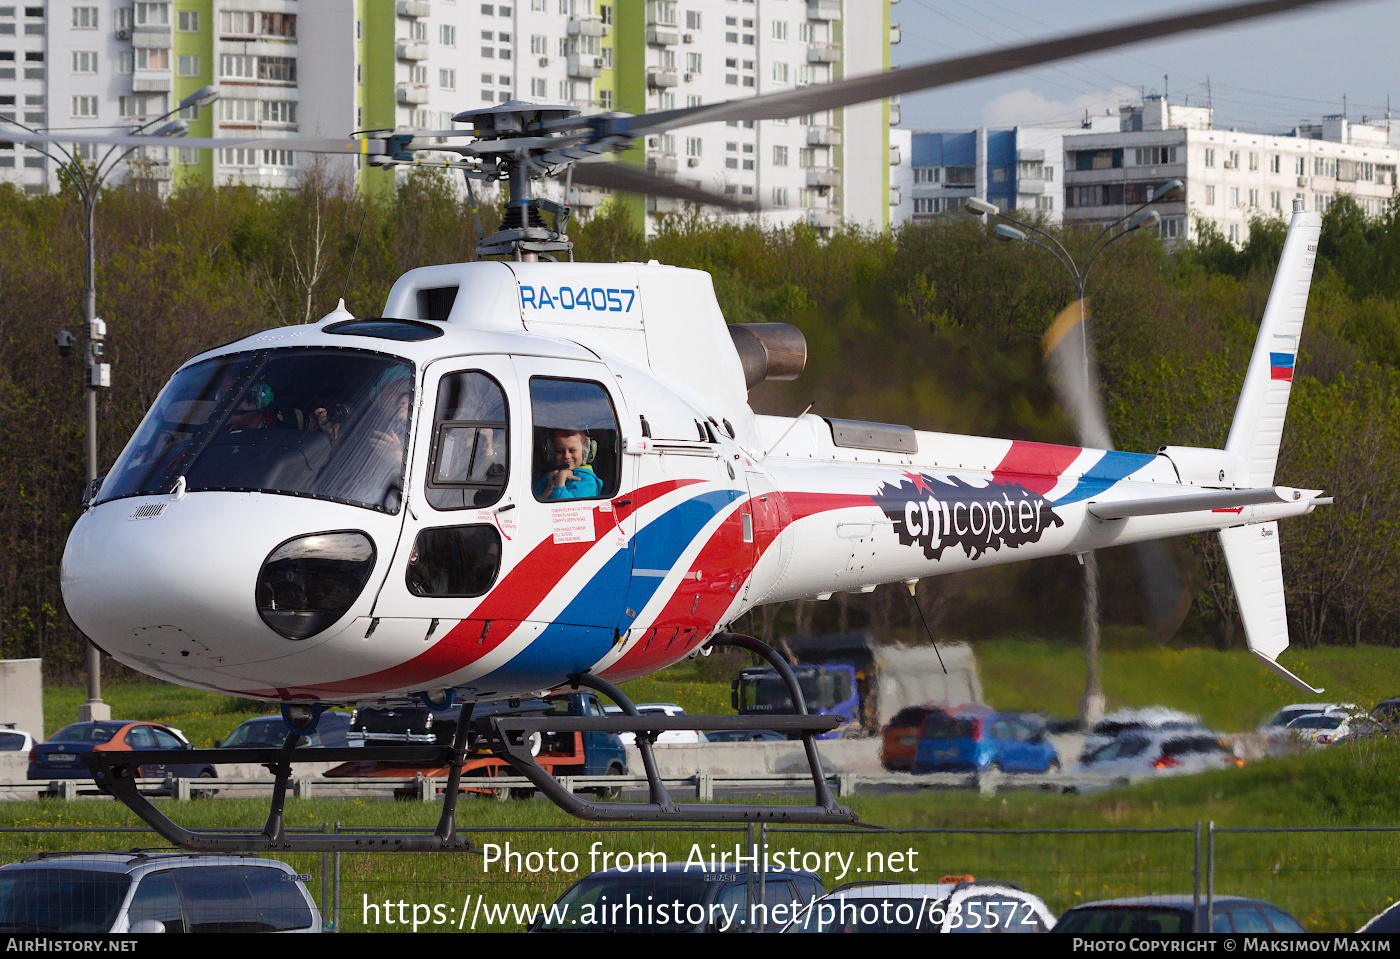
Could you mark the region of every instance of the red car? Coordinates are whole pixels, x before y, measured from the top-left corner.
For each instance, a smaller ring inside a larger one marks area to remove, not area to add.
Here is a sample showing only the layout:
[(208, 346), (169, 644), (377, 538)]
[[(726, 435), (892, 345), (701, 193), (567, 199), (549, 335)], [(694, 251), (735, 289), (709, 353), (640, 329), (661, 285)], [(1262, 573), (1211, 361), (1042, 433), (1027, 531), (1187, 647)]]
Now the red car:
[(880, 755), (882, 766), (891, 771), (911, 771), (921, 733), (927, 717), (935, 711), (942, 711), (939, 707), (929, 704), (905, 708), (898, 712), (883, 729)]
[[(27, 778), (31, 780), (90, 779), (91, 773), (79, 754), (94, 751), (185, 750), (193, 748), (177, 730), (159, 723), (112, 720), (79, 722), (65, 726), (47, 740), (30, 750)], [(214, 766), (207, 764), (162, 763), (140, 766), (141, 777), (213, 778), (217, 775)]]

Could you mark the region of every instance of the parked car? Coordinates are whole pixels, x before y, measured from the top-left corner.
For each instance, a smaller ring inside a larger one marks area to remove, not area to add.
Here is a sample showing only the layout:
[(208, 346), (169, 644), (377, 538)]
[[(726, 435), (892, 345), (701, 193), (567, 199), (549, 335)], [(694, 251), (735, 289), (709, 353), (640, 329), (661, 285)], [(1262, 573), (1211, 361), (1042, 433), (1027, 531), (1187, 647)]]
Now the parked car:
[(803, 871), (769, 871), (762, 876), (763, 896), (757, 896), (759, 874), (745, 866), (672, 862), (661, 868), (609, 869), (592, 873), (576, 882), (555, 902), (556, 910), (543, 910), (529, 930), (533, 932), (700, 932), (743, 931), (749, 926), (748, 903), (763, 903), (764, 909), (754, 917), (763, 921), (764, 931), (779, 931), (801, 907), (826, 893), (819, 875)]
[[(193, 748), (179, 730), (160, 723), (113, 720), (79, 722), (65, 726), (43, 743), (30, 750), (27, 778), (31, 780), (90, 779), (91, 774), (79, 754), (95, 751), (187, 750)], [(171, 777), (182, 778), (215, 778), (215, 767), (206, 763), (153, 763), (139, 766), (140, 776), (151, 778)]]
[(983, 771), (993, 769), (1008, 772), (1051, 772), (1060, 769), (1060, 760), (1052, 744), (1046, 739), (1042, 718), (1033, 714), (995, 712), (982, 707), (960, 707), (954, 711), (937, 711), (929, 715), (922, 730), (912, 769), (914, 773)]
[(1400, 902), (1396, 902), (1366, 923), (1357, 931), (1363, 933), (1383, 934), (1381, 933), (1393, 934), (1400, 933)]
[(1382, 701), (1373, 708), (1370, 715), (1378, 723), (1388, 731), (1393, 731), (1400, 727), (1400, 697), (1394, 697)]
[(1121, 709), (1107, 715), (1089, 730), (1081, 752), (1081, 759), (1122, 735), (1134, 733), (1205, 731), (1199, 717), (1166, 707), (1154, 706), (1150, 707)]
[(12, 723), (0, 724), (0, 752), (27, 752), (32, 749), (35, 743), (33, 736), (27, 732), (16, 728), (18, 724)]
[[(1206, 931), (1207, 903), (1203, 896), (1197, 904), (1192, 896), (1157, 895), (1109, 900), (1087, 903), (1074, 907), (1063, 913), (1051, 932), (1081, 935), (1173, 935)], [(1209, 932), (1218, 933), (1302, 933), (1307, 932), (1296, 919), (1273, 904), (1259, 900), (1216, 895), (1211, 906), (1213, 917)]]
[[(289, 729), (282, 717), (276, 714), (248, 719), (241, 724), (225, 739), (214, 744), (217, 748), (282, 747)], [(349, 744), (347, 736), (350, 727), (351, 715), (345, 712), (327, 711), (320, 716), (316, 729), (298, 742), (298, 747), (313, 746), (345, 746)]]
[(291, 866), (278, 861), (247, 857), (176, 853), (43, 853), (0, 868), (0, 928), (9, 933), (79, 934), (114, 933), (155, 933), (322, 932), (322, 920), (317, 906)]
[(1243, 762), (1218, 735), (1210, 732), (1182, 732), (1126, 733), (1081, 758), (1075, 770), (1081, 773), (1137, 777), (1194, 773), (1206, 770), (1242, 766)]
[(1286, 735), (1285, 731), (1289, 723), (1303, 716), (1311, 714), (1324, 714), (1339, 708), (1339, 704), (1331, 703), (1298, 703), (1285, 706), (1259, 725), (1258, 732), (1266, 736), (1275, 737)]
[(976, 880), (969, 877), (946, 877), (940, 884), (893, 884), (877, 881), (852, 883), (842, 886), (805, 908), (782, 932), (797, 933), (1045, 933), (1055, 925), (1055, 918), (1042, 900), (1014, 884), (996, 880)]
[[(655, 741), (656, 745), (675, 744), (692, 744), (708, 742), (707, 734), (698, 730), (665, 730), (660, 733)], [(643, 703), (636, 706), (639, 715), (678, 717), (687, 715), (683, 708), (674, 703)], [(620, 706), (606, 704), (603, 708), (607, 716), (620, 716), (624, 714)], [(625, 732), (618, 734), (625, 746), (635, 746), (635, 733)]]
[(709, 730), (704, 732), (705, 740), (710, 743), (786, 742), (789, 740), (785, 735), (773, 730), (763, 729), (761, 730)]
[(884, 768), (893, 771), (908, 771), (912, 768), (922, 730), (929, 715), (942, 709), (932, 703), (904, 708), (896, 713), (881, 732), (880, 760)]
[(1318, 747), (1323, 747), (1334, 744), (1356, 733), (1368, 733), (1374, 728), (1374, 724), (1364, 720), (1357, 724), (1344, 712), (1305, 714), (1291, 721), (1285, 728), (1286, 734), (1294, 741)]

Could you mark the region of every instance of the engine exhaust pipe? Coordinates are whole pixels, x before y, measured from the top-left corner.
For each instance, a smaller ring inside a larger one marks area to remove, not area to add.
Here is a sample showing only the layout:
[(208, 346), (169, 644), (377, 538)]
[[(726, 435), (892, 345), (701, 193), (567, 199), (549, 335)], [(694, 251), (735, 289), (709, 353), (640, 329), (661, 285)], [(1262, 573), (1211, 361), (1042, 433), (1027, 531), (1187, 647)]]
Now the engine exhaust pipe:
[(804, 370), (807, 358), (807, 346), (804, 335), (797, 327), (783, 323), (756, 323), (752, 324), (730, 324), (728, 328), (742, 365), (748, 390), (767, 380), (784, 381), (795, 380)]

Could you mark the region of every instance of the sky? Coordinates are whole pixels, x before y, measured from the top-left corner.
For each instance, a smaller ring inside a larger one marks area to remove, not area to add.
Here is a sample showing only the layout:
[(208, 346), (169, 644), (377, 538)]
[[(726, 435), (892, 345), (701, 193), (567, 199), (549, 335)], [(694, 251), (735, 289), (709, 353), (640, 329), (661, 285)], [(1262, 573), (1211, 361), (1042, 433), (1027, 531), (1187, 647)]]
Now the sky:
[[(1400, 142), (1400, 76), (1392, 68), (1400, 38), (1400, 0), (1338, 0), (1311, 8), (1143, 44), (902, 98), (902, 127), (917, 130), (969, 129), (977, 126), (1078, 125), (1087, 110), (1101, 114), (1141, 95), (1166, 92), (1172, 104), (1213, 105), (1216, 128), (1283, 133), (1301, 121), (1344, 112), (1352, 120), (1386, 116), (1387, 98), (1393, 95), (1393, 142)], [(1200, 9), (1202, 0), (1116, 0), (900, 0), (890, 8), (892, 20), (901, 24), (902, 42), (891, 49), (894, 64), (912, 64)]]

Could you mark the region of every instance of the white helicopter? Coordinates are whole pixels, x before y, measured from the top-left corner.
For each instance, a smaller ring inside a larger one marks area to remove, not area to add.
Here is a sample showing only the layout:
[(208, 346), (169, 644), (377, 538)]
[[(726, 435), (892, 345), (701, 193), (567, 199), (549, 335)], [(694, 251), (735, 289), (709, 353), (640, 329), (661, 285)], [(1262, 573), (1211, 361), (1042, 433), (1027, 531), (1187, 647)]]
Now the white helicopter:
[[(812, 738), (837, 720), (805, 715), (801, 692), (782, 658), (757, 640), (728, 633), (728, 625), (760, 604), (857, 591), (982, 566), (1218, 529), (1253, 653), (1290, 681), (1310, 689), (1275, 661), (1287, 642), (1277, 522), (1329, 501), (1319, 491), (1274, 486), (1274, 473), (1321, 220), (1296, 209), (1229, 439), (1223, 451), (1169, 446), (1141, 454), (942, 434), (807, 414), (794, 418), (755, 415), (746, 391), (764, 379), (796, 377), (806, 358), (800, 331), (780, 323), (726, 327), (707, 273), (657, 264), (551, 262), (569, 251), (566, 209), (531, 196), (531, 179), (629, 146), (637, 136), (691, 123), (793, 116), (1303, 5), (1308, 0), (1267, 0), (741, 101), (644, 116), (579, 116), (573, 108), (514, 102), (458, 115), (475, 128), (343, 141), (276, 141), (281, 148), (361, 152), (382, 163), (421, 163), (430, 152), (457, 154), (440, 163), (509, 185), (506, 222), (478, 251), (509, 258), (414, 269), (396, 281), (379, 318), (356, 318), (340, 307), (315, 325), (275, 328), (197, 355), (176, 372), (106, 476), (92, 485), (64, 553), (61, 582), (69, 615), (96, 647), (133, 668), (186, 686), (279, 702), (291, 729), (283, 750), (220, 750), (219, 761), (270, 762), (279, 779), (263, 833), (215, 836), (179, 828), (137, 793), (128, 754), (91, 753), (93, 776), (172, 842), (190, 849), (467, 849), (452, 820), (470, 705), (591, 686), (619, 702), (625, 717), (492, 718), (491, 746), (563, 808), (586, 819), (851, 823), (826, 786)], [(817, 798), (813, 807), (673, 803), (659, 780), (646, 734), (637, 737), (650, 783), (649, 803), (584, 802), (535, 765), (524, 743), (535, 730), (641, 731), (752, 725), (741, 717), (642, 718), (615, 685), (725, 643), (763, 654), (785, 675), (798, 713), (771, 723), (805, 740)], [(296, 740), (328, 705), (413, 700), (464, 710), (452, 746), (390, 750), (453, 768), (440, 825), (430, 836), (289, 836), (280, 816)], [(574, 180), (711, 202), (729, 201), (617, 164), (577, 164)], [(19, 139), (148, 143), (147, 137), (14, 136)], [(188, 140), (187, 146), (228, 146), (234, 141)], [(435, 139), (471, 136), (458, 147)]]

